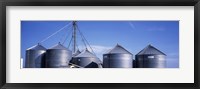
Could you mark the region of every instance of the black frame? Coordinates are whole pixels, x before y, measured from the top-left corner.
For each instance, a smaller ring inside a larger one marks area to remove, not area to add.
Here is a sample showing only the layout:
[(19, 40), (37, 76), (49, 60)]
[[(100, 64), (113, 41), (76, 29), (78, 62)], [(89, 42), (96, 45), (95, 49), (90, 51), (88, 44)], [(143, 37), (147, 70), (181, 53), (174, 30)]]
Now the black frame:
[[(198, 45), (200, 41), (199, 40), (200, 36), (197, 36), (200, 34), (199, 29), (200, 31), (200, 0), (0, 0), (0, 38), (1, 42), (0, 47), (0, 87), (3, 89), (33, 89), (38, 88), (38, 89), (42, 88), (47, 89), (63, 89), (70, 88), (74, 89), (91, 88), (114, 88), (112, 89), (120, 88), (125, 89), (123, 88), (130, 89), (183, 89), (190, 89), (199, 88), (200, 81), (199, 72), (200, 62), (198, 59), (200, 58), (198, 55), (199, 50), (199, 46)], [(34, 84), (28, 83), (6, 83), (6, 6), (194, 6), (194, 18), (195, 16), (194, 23), (194, 41), (194, 56), (195, 66), (194, 64), (195, 69), (195, 73), (194, 77), (195, 77), (194, 83), (108, 83), (92, 83), (88, 84), (82, 83), (59, 83), (61, 84), (55, 83), (32, 83)]]

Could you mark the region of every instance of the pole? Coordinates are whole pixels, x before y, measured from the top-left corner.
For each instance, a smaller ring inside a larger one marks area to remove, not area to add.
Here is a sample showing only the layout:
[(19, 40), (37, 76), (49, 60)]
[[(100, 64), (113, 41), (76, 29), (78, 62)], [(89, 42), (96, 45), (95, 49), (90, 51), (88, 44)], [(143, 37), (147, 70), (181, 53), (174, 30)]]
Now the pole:
[(73, 21), (73, 43), (74, 41), (73, 46), (73, 53), (77, 52), (76, 51), (76, 21)]

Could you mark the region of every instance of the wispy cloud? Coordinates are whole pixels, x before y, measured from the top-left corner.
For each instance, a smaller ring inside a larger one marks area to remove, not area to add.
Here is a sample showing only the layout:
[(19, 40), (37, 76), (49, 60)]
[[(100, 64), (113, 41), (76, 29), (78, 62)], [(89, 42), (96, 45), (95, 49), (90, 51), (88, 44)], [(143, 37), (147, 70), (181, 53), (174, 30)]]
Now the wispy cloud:
[(136, 26), (132, 23), (134, 22), (128, 22), (128, 23), (132, 29), (131, 30), (133, 33), (135, 29), (136, 31)]
[(129, 22), (129, 24), (131, 27), (131, 28), (135, 30), (136, 28), (134, 24), (132, 23), (134, 22)]

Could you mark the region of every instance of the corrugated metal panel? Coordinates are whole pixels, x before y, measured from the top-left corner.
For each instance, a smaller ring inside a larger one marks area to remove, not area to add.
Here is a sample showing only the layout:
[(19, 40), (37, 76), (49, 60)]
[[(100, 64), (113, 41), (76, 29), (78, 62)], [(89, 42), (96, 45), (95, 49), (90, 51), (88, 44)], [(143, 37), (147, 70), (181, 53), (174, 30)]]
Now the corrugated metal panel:
[(165, 55), (136, 55), (136, 67), (139, 68), (165, 68), (166, 66), (166, 62)]
[(133, 56), (129, 54), (104, 54), (103, 57), (103, 67), (106, 68), (132, 68), (133, 66), (133, 58), (132, 60)]
[(165, 54), (156, 48), (150, 45), (149, 45), (146, 47), (137, 54), (138, 55), (152, 55), (150, 54), (159, 55), (167, 55)]
[(131, 53), (121, 46), (122, 45), (117, 44), (116, 46), (107, 53), (105, 54), (111, 54), (120, 53), (131, 54), (133, 53)]

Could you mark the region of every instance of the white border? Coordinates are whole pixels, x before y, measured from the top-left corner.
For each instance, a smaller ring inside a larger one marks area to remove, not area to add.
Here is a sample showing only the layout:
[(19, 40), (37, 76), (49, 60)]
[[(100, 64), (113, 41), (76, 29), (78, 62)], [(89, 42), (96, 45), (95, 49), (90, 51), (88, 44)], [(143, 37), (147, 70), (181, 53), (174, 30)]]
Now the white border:
[[(7, 35), (6, 61), (6, 82), (9, 83), (194, 83), (194, 6), (125, 6), (121, 7), (117, 6), (101, 7), (94, 7), (80, 6), (75, 7), (73, 6), (51, 6), (53, 7), (47, 6), (6, 6), (6, 13)], [(179, 34), (180, 52), (180, 68), (170, 69), (123, 69), (20, 69), (20, 20), (180, 20), (180, 30)]]

